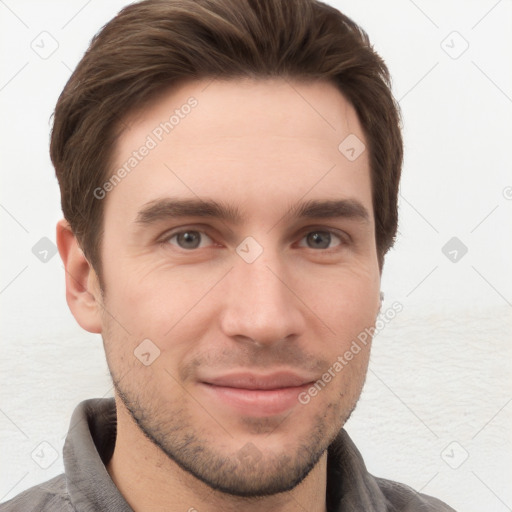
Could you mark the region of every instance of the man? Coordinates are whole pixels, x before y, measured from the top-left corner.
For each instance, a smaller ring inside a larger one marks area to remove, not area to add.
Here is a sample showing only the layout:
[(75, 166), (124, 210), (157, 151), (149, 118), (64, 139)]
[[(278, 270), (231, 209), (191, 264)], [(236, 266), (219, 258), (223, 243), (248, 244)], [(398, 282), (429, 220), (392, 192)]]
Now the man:
[(403, 155), (398, 108), (390, 92), (388, 70), (359, 26), (334, 9), (314, 0), (149, 0), (126, 7), (97, 35), (66, 86), (56, 106), (50, 151), (61, 189), (64, 217), (57, 225), (57, 243), (66, 271), (67, 302), (80, 327), (102, 336), (115, 391), (115, 399), (89, 400), (76, 407), (64, 449), (65, 474), (24, 492), (0, 507), (1, 511), (27, 510), (198, 511), (206, 510), (285, 511), (447, 511), (451, 507), (400, 484), (371, 476), (343, 427), (355, 407), (365, 381), (371, 342), (371, 334), (380, 309), (380, 279), (386, 251), (392, 246), (397, 226), (397, 194)]

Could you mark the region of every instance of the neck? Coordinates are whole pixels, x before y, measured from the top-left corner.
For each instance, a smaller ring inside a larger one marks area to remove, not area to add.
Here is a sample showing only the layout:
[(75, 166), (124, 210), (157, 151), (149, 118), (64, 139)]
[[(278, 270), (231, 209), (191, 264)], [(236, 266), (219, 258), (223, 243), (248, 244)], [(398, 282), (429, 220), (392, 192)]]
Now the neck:
[(148, 439), (144, 435), (126, 410), (123, 403), (116, 397), (117, 419), (117, 433), (115, 449), (112, 458), (106, 466), (110, 476), (124, 498), (135, 512), (171, 512), (178, 511), (201, 512), (202, 510), (231, 512), (243, 510), (249, 512), (267, 510), (282, 512), (305, 510), (309, 512), (325, 512), (326, 494), (327, 452), (323, 454), (320, 460), (308, 475), (300, 484), (290, 491), (271, 496), (252, 498), (239, 497), (223, 493), (211, 488), (181, 468)]

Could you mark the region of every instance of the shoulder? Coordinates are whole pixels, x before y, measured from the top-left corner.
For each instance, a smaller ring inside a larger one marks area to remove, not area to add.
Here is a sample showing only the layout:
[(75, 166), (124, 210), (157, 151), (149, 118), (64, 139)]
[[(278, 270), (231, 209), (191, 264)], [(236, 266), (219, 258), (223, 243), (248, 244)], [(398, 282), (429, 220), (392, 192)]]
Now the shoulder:
[(39, 484), (24, 491), (8, 501), (0, 504), (0, 512), (28, 512), (32, 511), (43, 512), (74, 512), (74, 509), (70, 502), (67, 490), (66, 479), (65, 475), (61, 474), (46, 482)]
[(385, 497), (389, 504), (388, 510), (399, 512), (457, 512), (440, 500), (436, 498), (420, 493), (408, 486), (404, 484), (381, 478), (373, 477), (382, 493)]

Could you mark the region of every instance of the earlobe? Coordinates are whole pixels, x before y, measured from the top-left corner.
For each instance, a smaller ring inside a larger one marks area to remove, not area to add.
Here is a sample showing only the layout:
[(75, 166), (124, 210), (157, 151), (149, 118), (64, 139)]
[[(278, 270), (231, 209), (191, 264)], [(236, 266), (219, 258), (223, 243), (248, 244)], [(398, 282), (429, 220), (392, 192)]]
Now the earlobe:
[(100, 288), (96, 273), (86, 258), (69, 224), (64, 218), (57, 223), (56, 232), (56, 237), (58, 249), (65, 268), (66, 298), (69, 307), (74, 317), (81, 327), (92, 333), (101, 333), (102, 329), (101, 316), (101, 295)]

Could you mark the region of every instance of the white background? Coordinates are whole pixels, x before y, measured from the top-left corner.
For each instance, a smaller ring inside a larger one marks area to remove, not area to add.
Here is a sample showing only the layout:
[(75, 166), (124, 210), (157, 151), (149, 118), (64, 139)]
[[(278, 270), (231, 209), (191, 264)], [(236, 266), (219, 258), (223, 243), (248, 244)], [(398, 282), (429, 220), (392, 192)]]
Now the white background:
[[(403, 111), (405, 146), (398, 243), (386, 258), (382, 288), (386, 294), (383, 311), (399, 300), (405, 309), (376, 337), (366, 386), (358, 407), (346, 426), (373, 474), (407, 483), (416, 489), (437, 496), (459, 511), (512, 511), (512, 433), (511, 340), (512, 272), (510, 263), (512, 223), (512, 179), (510, 151), (512, 116), (512, 4), (510, 0), (450, 1), (417, 0), (369, 1), (342, 0), (330, 2), (366, 29), (376, 50), (385, 58), (393, 77), (393, 89)], [(59, 189), (48, 155), (50, 117), (59, 94), (94, 34), (127, 2), (0, 0), (1, 73), (0, 78), (1, 167), (0, 218), (2, 241), (0, 281), (2, 340), (0, 403), (0, 448), (2, 455), (0, 502), (63, 471), (61, 452), (71, 413), (81, 399), (113, 395), (99, 335), (88, 334), (76, 324), (65, 303), (64, 272), (58, 254), (43, 264), (31, 251), (43, 236), (55, 241), (55, 222), (61, 217)], [(443, 254), (442, 247), (456, 236), (469, 251), (455, 263)], [(41, 442), (49, 464), (54, 448), (57, 458), (46, 470), (38, 466), (31, 456)], [(45, 36), (46, 48), (59, 44), (55, 52), (44, 60), (32, 48)]]

